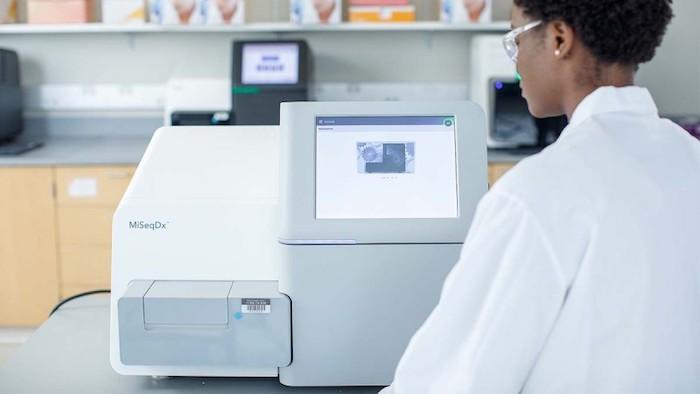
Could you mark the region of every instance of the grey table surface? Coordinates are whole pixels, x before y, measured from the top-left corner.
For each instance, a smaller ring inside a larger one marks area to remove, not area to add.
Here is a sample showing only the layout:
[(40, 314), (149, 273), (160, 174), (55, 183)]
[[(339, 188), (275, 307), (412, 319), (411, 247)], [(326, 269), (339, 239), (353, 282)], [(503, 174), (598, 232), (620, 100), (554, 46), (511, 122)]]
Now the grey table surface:
[[(135, 165), (139, 163), (151, 137), (129, 136), (87, 136), (83, 137), (77, 136), (49, 136), (44, 139), (44, 146), (23, 154), (14, 156), (0, 156), (0, 167), (50, 166), (93, 165)], [(492, 150), (488, 154), (488, 162), (516, 163), (529, 155), (515, 152)]]
[(20, 155), (12, 156), (0, 156), (0, 167), (23, 166), (86, 165), (134, 165), (139, 163), (151, 137), (123, 136), (109, 136), (101, 137), (93, 136), (85, 137), (71, 136), (59, 137), (55, 136), (44, 138), (44, 146)]
[(122, 376), (113, 371), (109, 362), (109, 295), (94, 295), (77, 299), (66, 304), (41, 326), (19, 350), (0, 366), (0, 393), (14, 394), (71, 393), (98, 393), (102, 394), (119, 393), (155, 393), (159, 394), (182, 393), (308, 393), (312, 394), (333, 393), (378, 393), (380, 387), (303, 388), (282, 386), (276, 378), (176, 378), (156, 379), (138, 376)]

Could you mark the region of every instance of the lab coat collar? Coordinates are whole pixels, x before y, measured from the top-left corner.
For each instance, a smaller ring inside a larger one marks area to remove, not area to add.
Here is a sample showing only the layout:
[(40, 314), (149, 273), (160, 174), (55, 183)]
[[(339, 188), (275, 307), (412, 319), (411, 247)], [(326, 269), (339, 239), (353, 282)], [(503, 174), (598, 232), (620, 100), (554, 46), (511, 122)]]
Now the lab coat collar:
[(648, 90), (644, 88), (633, 86), (619, 88), (610, 86), (605, 86), (597, 89), (584, 98), (575, 110), (569, 122), (568, 130), (579, 125), (589, 118), (596, 115), (606, 113), (617, 113), (622, 112), (638, 114), (658, 115), (658, 110), (654, 101)]

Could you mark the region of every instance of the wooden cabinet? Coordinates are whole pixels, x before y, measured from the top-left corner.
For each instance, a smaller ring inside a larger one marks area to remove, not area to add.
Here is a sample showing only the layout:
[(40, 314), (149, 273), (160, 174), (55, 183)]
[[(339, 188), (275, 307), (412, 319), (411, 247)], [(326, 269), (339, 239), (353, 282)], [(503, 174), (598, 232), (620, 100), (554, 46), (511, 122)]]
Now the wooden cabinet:
[(0, 325), (23, 326), (37, 325), (44, 321), (59, 298), (57, 268), (57, 237), (55, 223), (55, 207), (53, 193), (53, 176), (51, 168), (0, 168)]
[(490, 187), (494, 185), (496, 181), (512, 168), (516, 163), (490, 163), (488, 167), (488, 179)]
[(55, 169), (57, 196), (56, 200), (59, 247), (60, 296), (64, 298), (80, 292), (97, 289), (110, 288), (111, 256), (111, 225), (114, 212), (136, 168), (129, 166), (118, 167), (60, 167)]
[(55, 172), (57, 191), (57, 201), (59, 205), (100, 206), (117, 206), (135, 171), (135, 166), (89, 167), (82, 167), (56, 167)]
[(112, 167), (0, 168), (0, 326), (35, 326), (44, 321), (58, 300), (83, 291), (110, 287), (111, 237), (112, 216), (135, 170), (133, 166)]
[[(58, 300), (83, 291), (110, 287), (111, 257), (111, 226), (113, 214), (135, 171), (135, 166), (119, 166), (105, 167), (84, 166), (80, 167), (32, 168), (0, 168), (0, 325), (39, 325)], [(491, 163), (489, 167), (489, 185), (493, 184), (512, 167), (513, 163)]]

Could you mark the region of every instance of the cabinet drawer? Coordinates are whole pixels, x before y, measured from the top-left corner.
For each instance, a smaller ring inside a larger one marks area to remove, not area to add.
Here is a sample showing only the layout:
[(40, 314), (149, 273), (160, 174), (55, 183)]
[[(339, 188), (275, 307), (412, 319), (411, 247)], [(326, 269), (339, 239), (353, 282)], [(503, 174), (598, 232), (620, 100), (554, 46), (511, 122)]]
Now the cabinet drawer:
[(110, 247), (111, 243), (111, 234), (112, 218), (117, 206), (59, 206), (58, 211), (58, 227), (60, 248), (62, 249), (68, 246), (93, 246)]
[(59, 205), (72, 205), (76, 204), (83, 205), (91, 204), (100, 205), (117, 205), (121, 199), (136, 169), (131, 166), (122, 166), (120, 167), (64, 167), (56, 168), (55, 172), (57, 189), (57, 201)]
[(85, 287), (91, 289), (106, 288), (110, 288), (111, 264), (111, 248), (105, 247), (71, 246), (63, 248), (60, 253), (62, 296), (66, 295), (64, 290), (69, 287)]

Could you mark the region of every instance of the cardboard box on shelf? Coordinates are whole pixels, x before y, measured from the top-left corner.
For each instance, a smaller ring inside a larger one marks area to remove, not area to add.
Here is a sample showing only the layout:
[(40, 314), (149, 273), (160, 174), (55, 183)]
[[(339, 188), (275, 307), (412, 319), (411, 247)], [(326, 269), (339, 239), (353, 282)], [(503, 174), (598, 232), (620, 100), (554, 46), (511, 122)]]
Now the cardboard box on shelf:
[(411, 5), (411, 0), (349, 0), (349, 5), (352, 6), (394, 6)]
[(407, 6), (351, 6), (349, 9), (349, 22), (412, 22), (416, 20), (416, 16), (415, 7), (411, 5)]
[(208, 8), (209, 8), (207, 24), (241, 24), (245, 23), (245, 0), (209, 0)]
[(4, 24), (11, 23), (16, 23), (17, 21), (18, 10), (17, 5), (17, 0), (0, 0), (0, 23)]
[(223, 24), (242, 24), (245, 20), (245, 0), (148, 0), (148, 6), (149, 22), (159, 24), (179, 24), (186, 25)]
[(441, 21), (451, 23), (480, 23), (491, 22), (492, 18), (492, 0), (440, 0), (440, 15)]
[(32, 24), (51, 24), (74, 23), (85, 23), (89, 22), (90, 14), (90, 2), (87, 0), (27, 0), (27, 23)]
[(145, 23), (146, 19), (146, 8), (144, 0), (102, 0), (102, 22), (109, 24), (136, 24)]
[(290, 0), (290, 18), (292, 22), (302, 24), (308, 24), (328, 23), (332, 24), (342, 22), (342, 0)]

